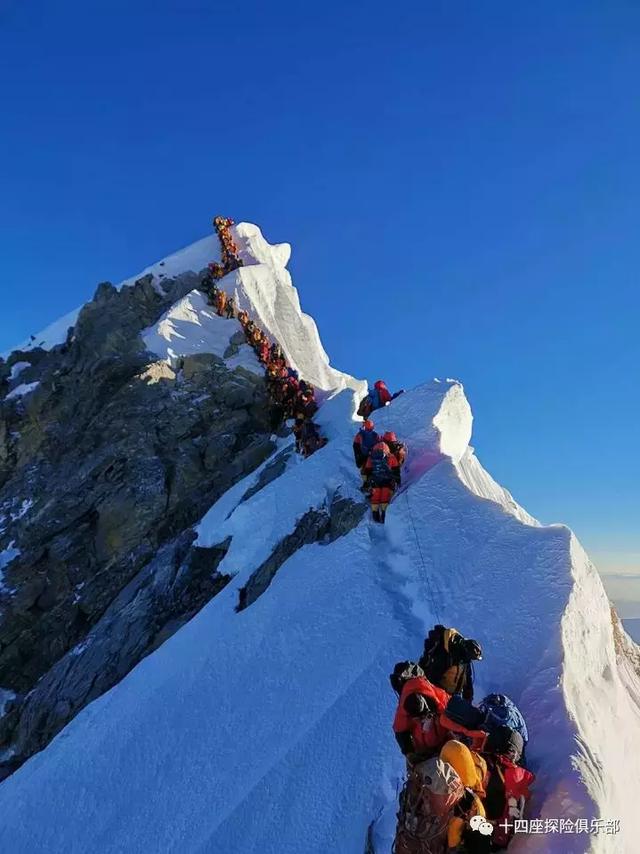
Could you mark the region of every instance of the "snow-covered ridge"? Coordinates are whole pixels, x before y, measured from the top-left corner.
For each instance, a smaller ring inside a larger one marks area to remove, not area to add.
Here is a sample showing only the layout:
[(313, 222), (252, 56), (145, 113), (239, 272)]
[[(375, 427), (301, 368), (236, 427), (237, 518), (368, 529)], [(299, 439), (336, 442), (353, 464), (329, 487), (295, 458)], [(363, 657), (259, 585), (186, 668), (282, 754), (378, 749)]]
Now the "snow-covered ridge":
[(358, 392), (361, 397), (366, 394), (366, 384), (330, 366), (328, 357), (321, 343), (317, 327), (313, 318), (302, 312), (298, 293), (285, 266), (290, 256), (290, 244), (277, 244), (273, 247), (265, 240), (257, 226), (241, 222), (233, 231), (239, 247), (239, 254), (245, 264), (221, 280), (220, 287), (234, 296), (237, 306), (246, 309), (261, 328), (282, 345), (287, 361), (317, 388), (329, 392), (349, 388)]
[[(162, 279), (174, 277), (187, 271), (200, 272), (209, 262), (218, 260), (220, 255), (219, 243), (216, 235), (207, 236), (151, 265), (137, 274), (122, 281), (116, 288), (133, 286), (137, 280), (148, 274), (153, 275), (156, 287), (161, 287)], [(66, 314), (32, 337), (1, 355), (6, 359), (14, 350), (27, 351), (38, 347), (48, 350), (64, 342), (68, 331), (76, 322), (82, 305)]]
[[(609, 607), (599, 576), (573, 535), (563, 526), (542, 527), (484, 470), (471, 448), (472, 412), (460, 383), (435, 380), (407, 392), (373, 415), (377, 430), (394, 430), (409, 446), (403, 486), (390, 508), (386, 529), (372, 528), (366, 520), (334, 542), (303, 546), (282, 564), (266, 592), (237, 614), (240, 589), (308, 510), (327, 507), (336, 496), (361, 501), (351, 449), (355, 408), (365, 385), (331, 368), (312, 319), (304, 315), (287, 269), (289, 244), (269, 245), (256, 226), (240, 224), (235, 234), (245, 266), (226, 276), (221, 285), (283, 346), (291, 363), (327, 395), (317, 419), (330, 443), (306, 461), (290, 455), (280, 476), (244, 500), (273, 458), (222, 496), (203, 517), (197, 530), (200, 547), (232, 539), (219, 570), (233, 579), (193, 620), (137, 666), (120, 684), (81, 712), (50, 745), (0, 786), (0, 847), (18, 854), (97, 851), (244, 852), (258, 854), (362, 854), (369, 827), (377, 854), (388, 854), (393, 836), (396, 795), (405, 766), (390, 731), (394, 702), (387, 676), (395, 661), (418, 655), (427, 629), (436, 621), (454, 625), (482, 642), (486, 656), (476, 671), (478, 696), (496, 690), (512, 695), (527, 717), (531, 736), (528, 759), (538, 776), (531, 817), (621, 819), (620, 836), (532, 836), (515, 840), (510, 852), (635, 854), (640, 828), (632, 783), (640, 778), (640, 680), (626, 657), (617, 655)], [(190, 293), (143, 334), (148, 349), (169, 361), (195, 351), (223, 356), (238, 324), (215, 317), (198, 291)], [(176, 255), (172, 274), (200, 266), (200, 242)]]
[(14, 388), (11, 392), (6, 395), (5, 400), (10, 400), (28, 395), (38, 387), (39, 383), (37, 380), (33, 382), (20, 384)]
[[(238, 309), (245, 309), (258, 325), (282, 346), (289, 363), (320, 391), (335, 393), (347, 388), (357, 391), (361, 398), (366, 392), (366, 384), (332, 368), (319, 336), (315, 321), (302, 311), (298, 293), (286, 268), (292, 248), (286, 243), (272, 245), (264, 237), (257, 225), (241, 223), (232, 230), (244, 265), (222, 279), (218, 285), (234, 298)], [(194, 291), (169, 310), (153, 328), (144, 332), (143, 336), (148, 349), (164, 358), (173, 359), (196, 352), (212, 352), (222, 357), (231, 336), (240, 329), (238, 323), (219, 319), (199, 292)], [(208, 239), (187, 248), (145, 271), (157, 276), (160, 269), (170, 271), (172, 276), (189, 269), (196, 271), (207, 265), (203, 258), (208, 251), (210, 260), (212, 247)], [(123, 284), (131, 284), (138, 276)]]
[[(218, 316), (200, 291), (194, 290), (176, 303), (166, 312), (155, 325), (143, 331), (142, 335), (146, 348), (175, 367), (181, 357), (202, 353), (210, 353), (224, 359), (230, 369), (241, 366), (261, 376), (264, 371), (252, 349), (245, 343), (233, 347), (232, 338), (243, 330), (237, 320), (227, 320)], [(230, 349), (238, 351), (229, 356)]]
[(7, 358), (15, 351), (21, 351), (25, 352), (37, 348), (41, 348), (45, 350), (49, 350), (65, 341), (69, 328), (76, 323), (81, 307), (78, 307), (52, 323), (35, 335), (8, 350), (1, 354), (2, 358)]
[[(292, 250), (288, 243), (270, 244), (264, 237), (259, 227), (250, 223), (239, 223), (233, 230), (240, 257), (245, 265), (224, 278), (219, 285), (235, 297), (237, 306), (246, 309), (254, 319), (272, 338), (282, 343), (288, 360), (310, 382), (319, 389), (327, 392), (350, 388), (358, 391), (361, 398), (366, 392), (366, 384), (332, 368), (321, 343), (315, 321), (301, 310), (299, 297), (286, 268)], [(205, 310), (200, 296), (195, 291), (169, 311), (153, 329), (144, 331), (145, 341), (150, 350), (164, 358), (172, 358), (197, 352), (214, 352), (218, 356), (225, 334), (214, 313)], [(119, 283), (118, 288), (131, 286), (141, 277), (152, 274), (156, 287), (162, 288), (162, 280), (189, 271), (198, 272), (221, 256), (217, 235), (212, 234), (170, 255)], [(75, 323), (80, 309), (76, 309), (14, 349), (27, 350), (39, 347), (50, 349), (64, 341), (69, 327)]]
[(361, 854), (369, 825), (377, 854), (388, 854), (393, 834), (396, 792), (404, 769), (390, 730), (394, 701), (386, 676), (395, 661), (418, 653), (425, 630), (437, 620), (456, 625), (482, 641), (486, 658), (476, 670), (479, 695), (499, 689), (513, 696), (526, 714), (531, 732), (529, 759), (538, 776), (532, 814), (544, 817), (609, 817), (622, 819), (625, 837), (531, 837), (516, 840), (513, 852), (635, 852), (636, 810), (624, 784), (638, 778), (638, 681), (616, 665), (608, 606), (599, 578), (565, 527), (544, 528), (529, 520), (484, 471), (467, 446), (472, 414), (459, 383), (430, 383), (408, 392), (373, 416), (379, 429), (394, 429), (409, 442), (410, 462), (404, 489), (391, 506), (385, 531), (371, 529), (366, 521), (330, 545), (304, 546), (283, 564), (267, 592), (244, 611), (236, 614), (239, 591), (250, 575), (308, 508), (326, 505), (337, 493), (357, 500), (358, 479), (351, 456), (353, 392), (345, 390), (324, 404), (320, 416), (333, 441), (305, 462), (292, 457), (281, 476), (245, 501), (240, 500), (260, 476), (260, 469), (226, 492), (199, 525), (199, 544), (205, 546), (233, 537), (221, 570), (234, 575), (231, 583), (197, 616), (106, 695), (84, 710), (46, 750), (32, 759), (0, 787), (0, 808), (5, 818), (0, 841), (16, 853), (99, 850), (228, 851), (298, 854), (301, 840), (312, 854)]

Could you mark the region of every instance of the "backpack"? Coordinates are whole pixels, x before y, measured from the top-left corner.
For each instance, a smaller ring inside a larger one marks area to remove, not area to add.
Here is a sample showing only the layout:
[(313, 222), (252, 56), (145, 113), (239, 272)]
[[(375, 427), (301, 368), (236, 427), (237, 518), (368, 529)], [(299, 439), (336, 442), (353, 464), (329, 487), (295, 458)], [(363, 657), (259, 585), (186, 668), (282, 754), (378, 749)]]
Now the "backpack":
[(451, 765), (436, 757), (413, 766), (400, 796), (400, 804), (394, 849), (395, 854), (435, 854), (444, 851), (446, 844), (447, 827), (454, 808), (464, 795), (464, 788), (458, 775)]
[(382, 450), (376, 450), (370, 455), (371, 465), (370, 477), (373, 483), (376, 484), (384, 483), (392, 478), (391, 470), (387, 460), (387, 458)]
[(379, 435), (373, 430), (366, 430), (362, 427), (359, 432), (361, 436), (361, 449), (365, 457), (368, 456), (373, 447), (379, 442)]
[(371, 406), (371, 410), (375, 410), (381, 407), (381, 403), (379, 391), (375, 387), (368, 389), (368, 398)]
[(490, 694), (481, 701), (479, 708), (485, 715), (484, 727), (490, 732), (500, 725), (506, 725), (521, 735), (525, 745), (528, 741), (528, 733), (524, 717), (515, 704), (508, 696), (501, 694)]
[(483, 725), (484, 719), (484, 714), (471, 703), (464, 699), (461, 695), (454, 694), (450, 699), (446, 708), (445, 713), (451, 720), (469, 730), (477, 730)]
[(411, 679), (425, 676), (423, 669), (417, 663), (409, 661), (401, 661), (396, 664), (393, 671), (389, 677), (391, 686), (396, 694), (400, 696), (405, 683)]
[(365, 419), (369, 416), (372, 411), (372, 407), (370, 399), (368, 395), (362, 399), (360, 403), (357, 411), (357, 415)]
[(471, 700), (473, 696), (473, 671), (465, 651), (465, 640), (456, 629), (437, 624), (429, 633), (425, 640), (423, 654), (419, 662), (430, 680), (444, 689), (451, 694), (461, 693), (467, 700)]
[(430, 631), (424, 643), (424, 652), (419, 662), (427, 674), (431, 671), (430, 681), (438, 681), (447, 669), (458, 664), (451, 647), (451, 640), (459, 633), (454, 629), (449, 629), (443, 625), (437, 624)]
[(401, 466), (406, 460), (407, 455), (407, 451), (406, 447), (403, 443), (398, 441), (394, 443), (389, 442), (387, 443), (390, 449), (391, 453), (395, 456)]

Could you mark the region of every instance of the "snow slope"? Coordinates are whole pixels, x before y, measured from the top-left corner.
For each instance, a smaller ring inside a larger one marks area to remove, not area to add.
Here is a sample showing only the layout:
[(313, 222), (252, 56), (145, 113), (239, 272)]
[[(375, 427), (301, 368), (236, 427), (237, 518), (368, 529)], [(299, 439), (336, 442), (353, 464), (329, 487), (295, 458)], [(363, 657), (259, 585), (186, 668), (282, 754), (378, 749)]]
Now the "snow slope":
[(257, 226), (241, 222), (233, 231), (244, 266), (225, 277), (221, 282), (221, 288), (233, 295), (239, 308), (244, 308), (263, 330), (267, 331), (273, 339), (280, 342), (290, 364), (299, 370), (299, 374), (320, 390), (337, 391), (347, 388), (355, 389), (362, 398), (366, 393), (366, 384), (332, 368), (327, 355), (322, 346), (315, 321), (302, 312), (298, 293), (286, 268), (290, 255), (290, 244), (279, 244), (272, 246), (265, 240)]
[(32, 349), (41, 348), (46, 350), (63, 343), (66, 339), (69, 328), (75, 324), (81, 307), (78, 307), (49, 325), (43, 330), (0, 355), (5, 359), (15, 350), (27, 352)]
[[(395, 704), (387, 677), (396, 660), (418, 655), (427, 629), (439, 620), (481, 640), (486, 657), (476, 670), (478, 696), (497, 689), (514, 697), (527, 717), (531, 738), (528, 760), (538, 776), (531, 817), (621, 819), (619, 836), (552, 835), (519, 837), (510, 850), (517, 852), (636, 852), (640, 826), (632, 782), (640, 779), (640, 681), (627, 655), (618, 659), (609, 607), (599, 576), (570, 531), (562, 526), (543, 527), (485, 472), (469, 445), (473, 416), (461, 386), (454, 381), (430, 382), (406, 393), (374, 416), (378, 429), (394, 429), (410, 445), (405, 479), (383, 529), (366, 520), (334, 543), (306, 545), (284, 563), (264, 594), (242, 612), (236, 612), (240, 589), (307, 510), (328, 505), (336, 494), (361, 501), (352, 457), (353, 415), (363, 384), (330, 368), (312, 320), (305, 319), (285, 268), (289, 250), (286, 244), (270, 249), (254, 226), (237, 227), (247, 266), (227, 277), (239, 300), (282, 344), (307, 377), (330, 393), (317, 418), (331, 443), (305, 462), (292, 455), (283, 474), (247, 500), (241, 500), (270, 461), (221, 497), (197, 526), (201, 546), (233, 539), (220, 569), (234, 579), (193, 619), (104, 696), (90, 705), (45, 749), (0, 786), (0, 849), (22, 854), (81, 852), (206, 852), (212, 854), (362, 854), (369, 831), (377, 854), (390, 852), (396, 798), (404, 767), (390, 729)], [(172, 358), (181, 346), (223, 347), (226, 321), (201, 317), (190, 295), (147, 334), (147, 345), (164, 358)]]
[[(276, 340), (283, 344), (288, 360), (313, 385), (326, 392), (350, 388), (357, 390), (361, 398), (366, 392), (365, 384), (331, 367), (321, 343), (315, 321), (301, 310), (299, 297), (286, 267), (291, 255), (291, 246), (285, 243), (271, 245), (263, 236), (258, 226), (248, 223), (240, 223), (232, 230), (245, 266), (223, 278), (220, 286), (235, 297), (237, 306), (246, 309), (255, 321)], [(154, 329), (145, 331), (145, 339), (150, 350), (166, 358), (206, 351), (219, 353), (224, 335), (213, 312), (203, 311), (204, 303), (199, 292), (194, 292), (180, 305), (175, 306)], [(162, 278), (171, 278), (187, 271), (199, 272), (210, 262), (221, 258), (217, 235), (212, 234), (150, 266), (119, 284), (118, 288), (131, 286), (140, 278), (148, 274), (153, 275), (155, 287), (162, 289)], [(13, 349), (26, 351), (36, 347), (49, 349), (65, 341), (69, 327), (73, 326), (79, 313), (80, 307)]]
[(21, 384), (14, 388), (11, 392), (6, 395), (5, 400), (10, 400), (25, 396), (33, 391), (38, 387), (39, 383), (40, 382), (36, 381), (31, 383), (25, 384)]
[[(269, 245), (256, 225), (241, 223), (232, 230), (245, 266), (221, 279), (220, 287), (234, 297), (237, 307), (245, 309), (271, 339), (281, 343), (290, 364), (299, 370), (301, 375), (321, 391), (335, 393), (347, 388), (355, 389), (362, 398), (366, 392), (366, 384), (332, 368), (322, 346), (314, 319), (302, 312), (299, 297), (286, 268), (291, 252), (289, 244)], [(231, 336), (241, 329), (237, 323), (220, 319), (207, 305), (205, 297), (197, 291), (193, 291), (168, 311), (155, 326), (142, 334), (149, 350), (170, 360), (197, 352), (211, 352), (222, 357)], [(126, 281), (124, 285), (132, 283), (147, 272), (157, 276), (159, 270), (167, 271), (167, 275), (176, 275), (187, 270), (200, 271), (215, 253), (208, 237), (192, 245)]]
[[(216, 235), (212, 234), (146, 268), (136, 275), (124, 280), (118, 285), (118, 289), (134, 285), (135, 281), (148, 274), (153, 274), (156, 287), (161, 287), (162, 278), (170, 278), (189, 270), (198, 272), (207, 266), (209, 262), (219, 260), (220, 255), (219, 242)], [(6, 359), (14, 350), (27, 351), (36, 348), (47, 350), (65, 342), (68, 330), (75, 324), (82, 305), (57, 320), (35, 335), (1, 355)]]
[(194, 290), (176, 303), (161, 317), (157, 324), (142, 332), (142, 337), (147, 349), (175, 366), (181, 357), (202, 353), (212, 353), (224, 359), (230, 369), (241, 366), (261, 376), (265, 373), (253, 350), (245, 343), (241, 344), (236, 354), (224, 358), (231, 345), (233, 336), (242, 332), (240, 324), (235, 320), (230, 320), (219, 317), (208, 303), (206, 298), (199, 290)]

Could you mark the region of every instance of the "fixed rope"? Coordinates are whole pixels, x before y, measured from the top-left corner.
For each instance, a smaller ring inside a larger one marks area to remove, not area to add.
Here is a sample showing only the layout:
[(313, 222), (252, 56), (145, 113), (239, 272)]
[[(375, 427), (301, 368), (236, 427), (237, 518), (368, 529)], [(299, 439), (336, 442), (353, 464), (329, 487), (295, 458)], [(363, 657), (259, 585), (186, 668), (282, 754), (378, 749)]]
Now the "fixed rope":
[(423, 569), (423, 573), (428, 596), (431, 606), (433, 615), (437, 622), (439, 622), (439, 610), (436, 605), (435, 595), (429, 580), (429, 576), (421, 546), (410, 505), (407, 488), (404, 492), (406, 500), (408, 514), (411, 524), (418, 549), (419, 554)]

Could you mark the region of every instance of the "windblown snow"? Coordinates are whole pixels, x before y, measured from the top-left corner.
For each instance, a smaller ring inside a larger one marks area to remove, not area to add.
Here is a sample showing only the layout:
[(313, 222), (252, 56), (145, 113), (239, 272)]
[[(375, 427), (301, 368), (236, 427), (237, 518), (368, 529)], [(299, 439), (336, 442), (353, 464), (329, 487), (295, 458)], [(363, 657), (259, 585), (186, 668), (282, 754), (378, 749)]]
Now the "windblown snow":
[(11, 392), (6, 395), (5, 400), (10, 400), (18, 398), (27, 395), (36, 389), (40, 382), (36, 381), (31, 383), (25, 384), (21, 384), (14, 388)]
[(174, 366), (178, 365), (181, 357), (202, 353), (212, 353), (222, 358), (230, 369), (240, 366), (262, 376), (264, 371), (252, 349), (245, 342), (234, 348), (232, 338), (239, 333), (244, 337), (239, 323), (235, 320), (224, 319), (218, 316), (200, 291), (194, 290), (168, 310), (156, 325), (143, 332), (143, 340), (148, 350), (165, 359)]
[[(363, 854), (367, 835), (378, 854), (391, 851), (397, 796), (405, 768), (391, 731), (395, 700), (387, 679), (395, 661), (418, 656), (426, 630), (437, 621), (453, 625), (482, 642), (486, 657), (476, 670), (478, 697), (495, 690), (509, 694), (526, 714), (531, 740), (526, 756), (537, 778), (530, 817), (620, 819), (618, 835), (530, 835), (515, 838), (513, 852), (635, 852), (640, 827), (633, 783), (640, 779), (640, 679), (625, 655), (617, 656), (609, 605), (599, 577), (574, 536), (562, 525), (543, 527), (485, 472), (470, 446), (473, 416), (461, 385), (452, 380), (430, 382), (407, 392), (374, 416), (377, 428), (395, 430), (410, 446), (403, 487), (392, 504), (383, 530), (365, 519), (344, 537), (303, 547), (282, 565), (265, 593), (244, 610), (236, 612), (240, 589), (307, 510), (328, 506), (336, 495), (361, 501), (351, 450), (357, 403), (366, 385), (331, 368), (312, 319), (303, 314), (287, 269), (289, 245), (269, 246), (255, 226), (240, 224), (235, 231), (246, 266), (229, 275), (222, 284), (283, 347), (302, 375), (326, 393), (318, 420), (331, 442), (305, 461), (292, 454), (282, 475), (243, 501), (270, 462), (225, 493), (199, 522), (198, 543), (209, 546), (232, 538), (220, 570), (234, 579), (194, 618), (115, 687), (80, 713), (44, 751), (34, 757), (0, 786), (0, 848), (16, 854), (92, 852), (203, 852), (219, 854)], [(177, 304), (144, 336), (148, 349), (169, 361), (193, 351), (225, 354), (238, 324), (215, 317), (195, 291)], [(201, 268), (201, 242), (178, 255), (185, 267)], [(284, 438), (273, 456), (284, 453), (290, 442)]]

